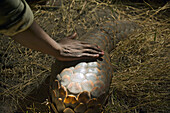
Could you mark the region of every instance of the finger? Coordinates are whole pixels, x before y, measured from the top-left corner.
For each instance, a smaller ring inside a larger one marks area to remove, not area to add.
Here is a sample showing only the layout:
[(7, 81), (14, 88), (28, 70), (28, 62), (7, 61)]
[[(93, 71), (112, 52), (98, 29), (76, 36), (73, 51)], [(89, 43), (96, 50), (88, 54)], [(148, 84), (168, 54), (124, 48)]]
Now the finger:
[(83, 44), (87, 45), (85, 44), (89, 45), (93, 45), (99, 47), (99, 46), (94, 43), (90, 43), (86, 41), (81, 41), (81, 44)]
[(92, 44), (90, 43), (85, 41), (81, 41), (81, 44)]
[(83, 53), (96, 54), (104, 55), (104, 51), (99, 51), (91, 49), (85, 49), (84, 48)]
[(76, 56), (78, 57), (82, 57), (83, 59), (83, 57), (90, 58), (97, 58), (101, 55), (97, 54), (86, 53), (82, 53)]
[(98, 45), (87, 42), (83, 41), (81, 41), (81, 45), (82, 44), (87, 47), (92, 47), (93, 48), (94, 47), (99, 49), (100, 47)]
[(101, 56), (101, 54), (97, 53), (83, 53), (79, 52), (75, 54), (73, 53), (64, 53), (60, 54), (63, 56), (60, 58), (58, 58), (58, 60), (67, 61), (75, 60), (86, 59), (95, 59)]
[[(77, 57), (74, 56), (74, 57), (71, 57), (72, 56), (60, 57), (60, 58), (57, 58), (57, 60), (60, 60), (60, 61), (75, 61), (75, 60), (82, 60), (82, 59), (86, 59), (87, 60), (87, 59), (95, 59), (99, 57), (99, 55), (92, 55), (92, 56), (91, 55), (84, 55), (82, 56), (82, 55), (78, 55)], [(81, 57), (80, 57), (81, 56)]]
[(92, 49), (97, 51), (102, 52), (102, 51), (99, 46), (95, 45), (88, 44), (84, 44), (83, 47), (88, 49)]
[(77, 33), (75, 31), (75, 33), (71, 35), (66, 37), (66, 38), (71, 39), (75, 39), (77, 37)]

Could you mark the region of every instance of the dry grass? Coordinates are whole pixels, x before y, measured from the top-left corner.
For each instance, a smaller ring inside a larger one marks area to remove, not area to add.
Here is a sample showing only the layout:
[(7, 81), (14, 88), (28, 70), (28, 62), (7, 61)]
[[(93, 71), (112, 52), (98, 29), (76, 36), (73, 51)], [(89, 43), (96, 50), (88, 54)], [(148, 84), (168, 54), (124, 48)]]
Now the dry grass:
[[(119, 1), (115, 1), (103, 0), (103, 3), (99, 0), (90, 0), (86, 1), (82, 0), (72, 0), (61, 3), (61, 8), (56, 9), (52, 9), (38, 5), (34, 5), (34, 11), (35, 19), (46, 32), (57, 41), (57, 40), (73, 33), (73, 32), (77, 32), (79, 37), (78, 38), (94, 27), (110, 18), (129, 20), (139, 23), (142, 27), (142, 31), (135, 34), (126, 40), (119, 43), (115, 49), (111, 53), (111, 59), (115, 72), (111, 88), (111, 95), (108, 103), (105, 108), (105, 112), (123, 112), (134, 112), (138, 113), (147, 112), (168, 112), (169, 81), (170, 69), (169, 57), (170, 17), (167, 12), (170, 10), (170, 4), (162, 5), (158, 7), (150, 1), (150, 3), (133, 3), (129, 1), (126, 3)], [(1, 100), (5, 99), (6, 103), (12, 104), (7, 106), (13, 107), (13, 103), (16, 104), (18, 99), (25, 97), (25, 95), (31, 91), (32, 87), (38, 87), (39, 81), (43, 81), (50, 73), (50, 66), (54, 59), (48, 55), (44, 55), (38, 52), (25, 48), (14, 42), (9, 38), (1, 35), (0, 42), (0, 73), (1, 77), (0, 80), (1, 88), (0, 90)], [(41, 111), (33, 102), (32, 106), (28, 106), (27, 110), (33, 112)], [(4, 104), (4, 102), (0, 103), (0, 104)]]
[[(169, 102), (168, 102), (170, 91), (169, 93), (170, 79), (170, 65), (169, 60), (170, 62), (169, 56), (170, 56), (169, 52), (170, 36), (170, 24), (169, 17), (162, 13), (170, 8), (170, 4), (166, 4), (166, 5), (157, 9), (153, 9), (149, 10), (148, 8), (139, 9), (134, 7), (128, 6), (121, 6), (125, 8), (119, 9), (120, 14), (126, 16), (131, 19), (133, 19), (143, 25), (143, 28), (141, 32), (132, 36), (125, 41), (121, 42), (113, 51), (111, 54), (112, 63), (115, 69), (115, 75), (113, 78), (111, 87), (113, 92), (111, 99), (112, 100), (105, 109), (110, 112), (123, 112), (121, 113), (128, 112), (165, 112), (165, 113), (169, 111)], [(128, 9), (128, 10), (123, 10), (121, 9)], [(129, 10), (132, 12), (126, 12)], [(131, 14), (135, 12), (135, 15)]]

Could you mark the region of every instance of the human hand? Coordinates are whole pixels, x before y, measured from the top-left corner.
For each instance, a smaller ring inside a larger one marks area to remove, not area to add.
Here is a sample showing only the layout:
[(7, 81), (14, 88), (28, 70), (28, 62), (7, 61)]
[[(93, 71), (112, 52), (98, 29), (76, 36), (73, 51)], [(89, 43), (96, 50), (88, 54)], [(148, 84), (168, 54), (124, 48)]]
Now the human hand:
[(73, 40), (77, 35), (77, 33), (72, 34), (74, 35), (65, 38), (59, 41), (59, 43), (58, 43), (60, 46), (61, 47), (59, 51), (59, 55), (57, 59), (63, 61), (70, 61), (74, 60), (87, 59), (92, 59), (97, 58), (103, 55), (104, 55), (104, 51), (101, 50), (97, 45), (93, 45), (87, 42), (75, 40)]

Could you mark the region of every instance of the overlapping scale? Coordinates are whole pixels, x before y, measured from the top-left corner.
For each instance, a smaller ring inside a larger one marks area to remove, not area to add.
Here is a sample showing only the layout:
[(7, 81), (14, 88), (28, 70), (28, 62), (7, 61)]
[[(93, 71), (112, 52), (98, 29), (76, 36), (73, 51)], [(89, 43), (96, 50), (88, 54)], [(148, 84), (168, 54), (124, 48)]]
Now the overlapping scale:
[(76, 113), (84, 113), (87, 108), (87, 106), (85, 104), (81, 103), (75, 107), (74, 110)]
[(89, 92), (88, 91), (84, 91), (80, 93), (77, 97), (79, 102), (81, 102), (85, 104), (88, 103), (91, 98), (91, 96)]
[[(64, 113), (101, 113), (102, 105), (102, 104), (106, 102), (108, 94), (109, 87), (112, 77), (113, 74), (112, 65), (110, 62), (110, 58), (109, 54), (108, 54), (116, 43), (122, 39), (125, 38), (135, 30), (136, 28), (134, 24), (130, 22), (124, 21), (116, 21), (114, 22), (110, 21), (112, 22), (107, 22), (102, 26), (98, 27), (98, 28), (93, 30), (82, 37), (83, 40), (98, 45), (102, 50), (103, 48), (105, 52), (103, 56), (99, 59), (95, 61), (90, 62), (81, 62), (76, 65), (70, 65), (73, 67), (65, 68), (69, 65), (66, 65), (64, 70), (60, 73), (60, 74), (56, 72), (57, 77), (55, 78), (59, 79), (53, 83), (50, 91), (51, 95), (51, 102), (52, 100), (51, 106), (53, 110), (55, 113), (59, 112)], [(68, 64), (70, 63), (69, 61)]]
[(55, 103), (57, 98), (58, 98), (56, 95), (56, 91), (55, 90), (51, 90), (51, 94), (52, 102)]
[(88, 68), (87, 71), (89, 73), (93, 73), (97, 75), (101, 73), (99, 69), (96, 67), (92, 68)]
[(96, 74), (94, 73), (87, 73), (86, 72), (85, 77), (87, 80), (91, 80), (93, 83), (98, 80), (98, 78)]
[(91, 67), (99, 67), (101, 65), (97, 62), (90, 62), (86, 65), (90, 68)]
[(62, 112), (65, 113), (75, 113), (71, 108), (67, 108)]
[(94, 83), (90, 80), (84, 80), (81, 84), (81, 86), (83, 91), (87, 91), (91, 92), (91, 91), (94, 87)]
[(106, 92), (102, 92), (102, 94), (98, 97), (97, 98), (98, 103), (106, 104), (104, 103), (106, 102), (108, 98), (105, 97), (110, 96), (108, 95), (106, 96)]
[(72, 95), (68, 95), (64, 100), (64, 102), (67, 108), (68, 107), (75, 108), (79, 103), (76, 97), (77, 96)]
[(85, 67), (87, 67), (87, 63), (86, 62), (82, 62), (78, 64), (74, 67), (76, 68), (79, 67), (79, 66), (87, 68)]
[(100, 80), (104, 82), (105, 84), (106, 80), (101, 77), (105, 75), (103, 73), (100, 69), (102, 68), (100, 64), (101, 63), (96, 62), (92, 62), (86, 63), (87, 62), (82, 62), (80, 63), (79, 63), (74, 67), (64, 69), (59, 75), (61, 78), (61, 85), (62, 85), (67, 88), (69, 92), (73, 94), (77, 94), (81, 92), (82, 91), (87, 91), (91, 92), (94, 87), (94, 83), (100, 78)]
[(97, 97), (102, 94), (102, 90), (98, 87), (94, 87), (91, 92), (91, 94), (93, 97)]
[(81, 87), (80, 83), (76, 82), (72, 82), (67, 86), (67, 90), (68, 89), (70, 93), (75, 94), (77, 94), (81, 92), (82, 91), (82, 87)]
[[(56, 88), (58, 92), (54, 91), (54, 97), (58, 97), (58, 99), (56, 98), (53, 100), (58, 111), (61, 112), (85, 112), (90, 112), (92, 107), (94, 107), (98, 104), (99, 100), (99, 98), (97, 102), (97, 97), (105, 93), (105, 91), (107, 80), (105, 79), (109, 79), (109, 77), (108, 72), (105, 72), (105, 70), (100, 71), (102, 70), (100, 69), (108, 69), (106, 58), (104, 59), (105, 65), (101, 63), (101, 64), (98, 62), (87, 62), (89, 63), (83, 62), (78, 64), (74, 67), (64, 69), (58, 76), (60, 76), (61, 77), (60, 82), (61, 83), (59, 86), (59, 82), (57, 79), (54, 84), (53, 82), (53, 87), (55, 90)], [(76, 94), (78, 96), (73, 96)], [(91, 99), (91, 97), (92, 95), (93, 99)], [(92, 111), (94, 112), (94, 108)], [(74, 109), (74, 110), (71, 109), (75, 108)], [(72, 94), (74, 95), (69, 95)]]
[(71, 77), (71, 81), (74, 82), (78, 82), (79, 83), (85, 80), (85, 77), (83, 73), (74, 73)]
[(53, 103), (50, 104), (52, 109), (54, 112), (54, 113), (58, 113), (58, 111), (56, 107), (55, 107)]
[(61, 98), (59, 98), (55, 101), (55, 105), (58, 111), (61, 112), (66, 108), (64, 104), (65, 103), (63, 103)]
[(63, 86), (61, 86), (59, 90), (59, 98), (62, 98), (62, 101), (68, 94), (67, 93), (67, 89)]
[(74, 69), (74, 73), (79, 73), (83, 74), (87, 73), (87, 68), (85, 67), (78, 66)]
[(62, 76), (61, 80), (61, 84), (64, 86), (66, 86), (71, 82), (70, 77), (69, 75), (65, 75), (63, 76)]
[(60, 88), (60, 84), (58, 80), (55, 80), (52, 85), (52, 89), (54, 90), (58, 90)]
[(94, 98), (90, 100), (87, 104), (87, 108), (92, 108), (96, 106), (98, 104), (99, 104), (96, 98)]
[(73, 69), (67, 68), (63, 70), (60, 74), (61, 77), (65, 75), (71, 76), (73, 73)]
[(99, 80), (94, 83), (94, 87), (99, 87), (103, 92), (105, 89), (105, 83), (104, 85), (103, 81)]

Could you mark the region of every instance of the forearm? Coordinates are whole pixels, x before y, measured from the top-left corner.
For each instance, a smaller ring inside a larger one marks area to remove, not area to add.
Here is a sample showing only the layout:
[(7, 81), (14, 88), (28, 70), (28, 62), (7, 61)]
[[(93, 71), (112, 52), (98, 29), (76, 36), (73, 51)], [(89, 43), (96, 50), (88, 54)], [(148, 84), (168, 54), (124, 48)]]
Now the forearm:
[[(5, 9), (6, 9), (5, 12), (1, 11), (0, 12), (0, 33), (10, 36), (16, 41), (20, 43), (20, 44), (24, 46), (41, 52), (47, 54), (54, 56), (56, 59), (64, 61), (69, 61), (83, 59), (92, 58), (96, 58), (104, 54), (96, 45), (92, 45), (86, 42), (76, 41), (77, 40), (72, 40), (77, 35), (73, 35), (70, 37), (68, 37), (58, 43), (56, 42), (46, 33), (38, 26), (34, 20), (32, 11), (24, 0), (1, 0), (0, 3), (0, 10)], [(5, 15), (9, 14), (8, 15), (8, 16)]]
[(51, 37), (40, 28), (38, 24), (34, 21), (33, 23), (28, 29), (13, 36), (11, 37), (16, 41), (20, 43), (20, 44), (24, 46), (41, 52), (47, 54), (51, 55), (57, 58), (59, 54), (59, 50), (61, 49), (60, 45), (54, 41)]

